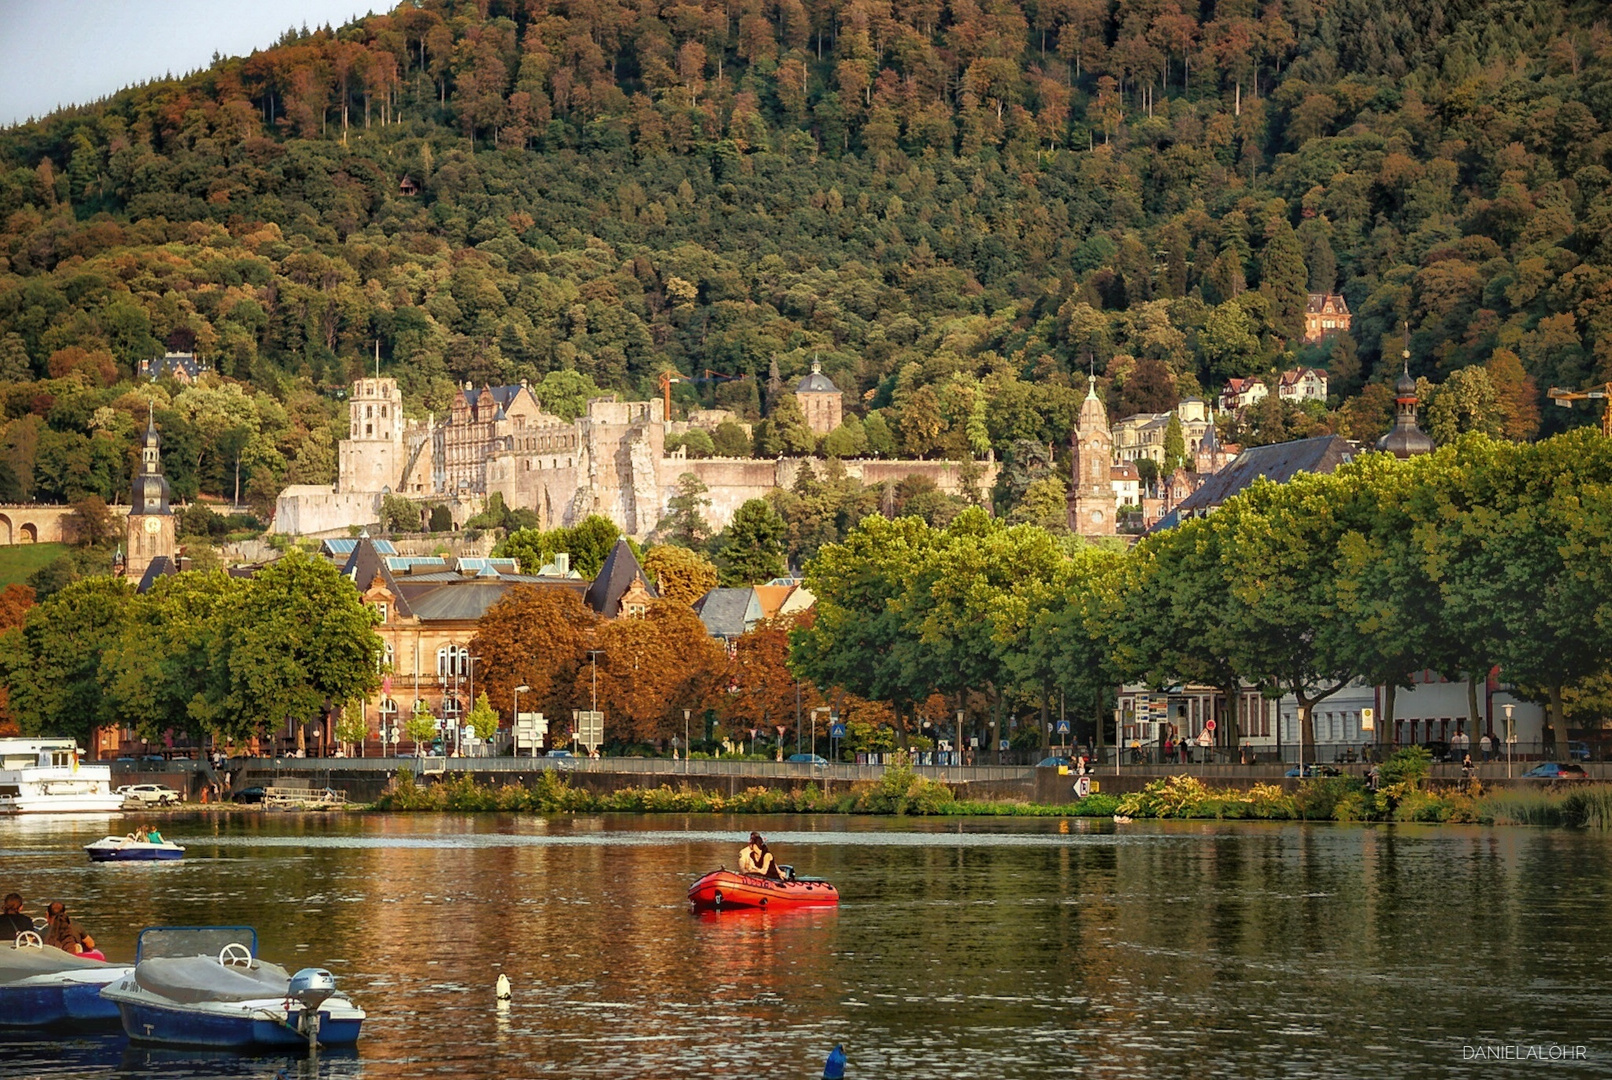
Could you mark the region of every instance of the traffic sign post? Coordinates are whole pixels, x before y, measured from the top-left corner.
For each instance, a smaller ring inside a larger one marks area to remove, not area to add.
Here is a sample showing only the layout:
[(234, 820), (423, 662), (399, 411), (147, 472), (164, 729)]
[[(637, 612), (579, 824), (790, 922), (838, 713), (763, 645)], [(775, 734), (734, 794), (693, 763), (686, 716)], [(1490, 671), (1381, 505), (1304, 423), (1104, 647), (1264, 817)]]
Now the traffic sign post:
[(591, 755), (603, 741), (603, 711), (581, 710), (576, 713), (577, 720), (576, 741), (586, 748), (587, 752)]
[(537, 747), (547, 736), (548, 724), (542, 712), (523, 712), (516, 715), (513, 726), (514, 750), (518, 754), (521, 749), (527, 749), (533, 757), (537, 756)]

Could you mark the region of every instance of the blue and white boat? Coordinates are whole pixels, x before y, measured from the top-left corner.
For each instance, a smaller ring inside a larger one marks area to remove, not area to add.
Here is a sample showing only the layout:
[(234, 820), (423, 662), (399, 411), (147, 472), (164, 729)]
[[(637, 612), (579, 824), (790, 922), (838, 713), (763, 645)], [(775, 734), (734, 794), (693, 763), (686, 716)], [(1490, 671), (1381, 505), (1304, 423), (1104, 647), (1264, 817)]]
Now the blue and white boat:
[(108, 836), (103, 839), (83, 846), (91, 860), (97, 862), (168, 861), (182, 859), (186, 849), (181, 845), (168, 840), (156, 841), (136, 840), (129, 837)]
[(240, 1049), (317, 1044), (335, 1046), (356, 1043), (365, 1012), (335, 988), (334, 979), (325, 969), (309, 968), (293, 973), (256, 957), (256, 932), (247, 927), (155, 927), (141, 932), (134, 971), (101, 990), (102, 996), (117, 1006), (125, 1032), (134, 1040), (175, 1045)]
[(24, 932), (12, 943), (0, 946), (0, 1028), (64, 1027), (117, 1021), (119, 1014), (116, 1005), (101, 997), (102, 987), (133, 974), (133, 967), (70, 954), (60, 949), (43, 946), (38, 933)]

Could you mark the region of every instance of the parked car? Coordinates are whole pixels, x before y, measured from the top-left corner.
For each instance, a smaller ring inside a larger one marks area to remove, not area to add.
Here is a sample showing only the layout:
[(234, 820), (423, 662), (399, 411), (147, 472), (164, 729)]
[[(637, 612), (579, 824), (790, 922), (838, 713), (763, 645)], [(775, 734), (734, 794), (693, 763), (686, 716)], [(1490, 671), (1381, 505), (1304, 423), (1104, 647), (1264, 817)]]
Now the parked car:
[(1054, 755), (1045, 758), (1038, 762), (1036, 767), (1041, 768), (1053, 768), (1072, 765), (1071, 758)]
[(1522, 774), (1523, 778), (1531, 778), (1556, 780), (1587, 779), (1587, 774), (1583, 767), (1575, 764), (1563, 764), (1550, 762), (1538, 765)]
[(828, 760), (816, 754), (802, 753), (790, 755), (786, 759), (787, 763), (822, 765), (828, 765)]
[(229, 796), (232, 802), (243, 804), (258, 804), (264, 801), (266, 793), (265, 788), (261, 786), (252, 786), (234, 792)]
[(1340, 770), (1330, 765), (1305, 764), (1301, 767), (1296, 766), (1287, 771), (1284, 775), (1290, 778), (1301, 778), (1329, 777), (1341, 775)]
[(567, 750), (549, 750), (546, 756), (553, 758), (570, 758), (574, 756), (572, 752)]
[(116, 793), (122, 796), (125, 803), (137, 802), (147, 805), (169, 806), (176, 805), (181, 801), (181, 796), (177, 791), (163, 784), (140, 784), (136, 785), (126, 785), (116, 789)]
[(1587, 742), (1581, 741), (1571, 741), (1569, 744), (1569, 755), (1571, 759), (1578, 761), (1590, 761), (1592, 756), (1591, 750)]

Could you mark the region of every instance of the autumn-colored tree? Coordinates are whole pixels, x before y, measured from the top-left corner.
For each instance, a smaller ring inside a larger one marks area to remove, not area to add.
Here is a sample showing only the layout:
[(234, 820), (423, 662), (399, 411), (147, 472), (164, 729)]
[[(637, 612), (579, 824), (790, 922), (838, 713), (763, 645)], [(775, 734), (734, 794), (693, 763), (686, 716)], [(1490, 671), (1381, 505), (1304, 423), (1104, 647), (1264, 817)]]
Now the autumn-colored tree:
[(797, 617), (777, 617), (761, 622), (734, 641), (727, 662), (724, 694), (720, 695), (720, 714), (731, 731), (758, 729), (772, 735), (780, 725), (793, 732), (797, 716), (808, 715), (804, 711), (821, 704), (819, 690), (808, 680), (798, 679), (788, 666), (789, 632), (803, 623)]
[(724, 668), (724, 650), (707, 633), (699, 618), (688, 607), (663, 600), (652, 603), (645, 618), (618, 618), (600, 624), (593, 640), (596, 654), (578, 667), (571, 690), (576, 700), (585, 704), (597, 699), (597, 707), (604, 712), (606, 741), (646, 742), (662, 740), (682, 731), (682, 711), (702, 708), (710, 699)]
[(482, 616), (469, 649), (479, 657), (490, 701), (500, 713), (512, 712), (515, 686), (526, 685), (531, 691), (522, 692), (522, 705), (553, 717), (566, 716), (578, 704), (573, 690), (578, 667), (585, 667), (587, 643), (598, 620), (574, 589), (556, 586), (542, 587), (519, 585), (512, 588)]
[(657, 545), (649, 549), (644, 558), (644, 569), (653, 579), (663, 599), (690, 605), (718, 585), (718, 573), (715, 565), (699, 553), (686, 548), (673, 545)]

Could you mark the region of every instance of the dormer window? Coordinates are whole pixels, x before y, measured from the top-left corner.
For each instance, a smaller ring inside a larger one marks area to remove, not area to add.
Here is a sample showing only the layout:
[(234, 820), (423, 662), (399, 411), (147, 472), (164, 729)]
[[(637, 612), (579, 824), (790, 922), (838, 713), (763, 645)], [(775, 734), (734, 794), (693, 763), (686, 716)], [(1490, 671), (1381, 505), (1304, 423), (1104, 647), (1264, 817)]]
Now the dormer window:
[(383, 624), (388, 621), (389, 609), (389, 605), (384, 602), (375, 602), (372, 606), (378, 617), (378, 621)]

